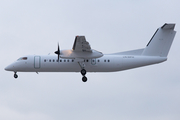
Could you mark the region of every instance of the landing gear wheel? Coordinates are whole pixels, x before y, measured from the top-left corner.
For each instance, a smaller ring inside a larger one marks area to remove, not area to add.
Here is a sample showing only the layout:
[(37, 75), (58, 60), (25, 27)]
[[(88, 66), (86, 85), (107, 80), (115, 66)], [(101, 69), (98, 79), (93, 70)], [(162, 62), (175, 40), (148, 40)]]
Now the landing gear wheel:
[(86, 82), (87, 81), (87, 77), (85, 76), (83, 76), (82, 79), (83, 82)]
[(15, 72), (14, 77), (14, 78), (18, 78), (18, 76)]
[(83, 70), (82, 68), (81, 73), (83, 76), (86, 74), (86, 70), (84, 69)]

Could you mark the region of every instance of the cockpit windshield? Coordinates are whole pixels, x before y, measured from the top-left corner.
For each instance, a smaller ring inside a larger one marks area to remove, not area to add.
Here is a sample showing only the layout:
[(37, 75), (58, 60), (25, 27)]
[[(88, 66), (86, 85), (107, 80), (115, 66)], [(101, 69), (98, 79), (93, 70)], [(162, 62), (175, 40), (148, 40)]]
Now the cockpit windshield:
[(22, 60), (27, 60), (27, 57), (22, 57), (17, 60), (17, 61)]

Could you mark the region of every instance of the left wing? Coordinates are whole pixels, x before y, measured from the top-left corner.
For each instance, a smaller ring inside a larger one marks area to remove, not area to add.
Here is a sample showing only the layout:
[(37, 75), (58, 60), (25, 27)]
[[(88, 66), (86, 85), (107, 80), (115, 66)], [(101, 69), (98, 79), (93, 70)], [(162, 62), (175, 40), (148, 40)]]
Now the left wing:
[(61, 53), (60, 57), (64, 58), (73, 59), (90, 59), (102, 57), (103, 55), (102, 53), (95, 50), (91, 49), (89, 42), (86, 41), (85, 36), (76, 36), (75, 39), (74, 44), (72, 50), (65, 50), (61, 51)]

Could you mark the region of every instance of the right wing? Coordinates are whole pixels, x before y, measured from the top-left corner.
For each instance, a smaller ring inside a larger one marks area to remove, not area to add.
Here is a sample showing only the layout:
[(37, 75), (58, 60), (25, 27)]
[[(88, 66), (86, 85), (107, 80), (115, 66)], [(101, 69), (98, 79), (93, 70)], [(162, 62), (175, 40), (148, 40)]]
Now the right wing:
[(86, 41), (85, 36), (76, 36), (73, 47), (73, 49), (72, 47), (73, 51), (84, 52), (92, 52), (89, 42)]
[(91, 49), (89, 42), (86, 41), (85, 36), (76, 36), (72, 50), (62, 50), (61, 53), (60, 57), (64, 58), (73, 59), (92, 59), (102, 57), (103, 55), (102, 53), (95, 50)]

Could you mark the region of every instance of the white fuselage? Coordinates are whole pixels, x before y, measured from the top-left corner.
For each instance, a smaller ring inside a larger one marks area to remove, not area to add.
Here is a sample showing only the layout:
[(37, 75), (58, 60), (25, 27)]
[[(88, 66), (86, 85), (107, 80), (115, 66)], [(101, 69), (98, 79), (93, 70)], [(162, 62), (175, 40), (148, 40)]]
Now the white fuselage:
[(80, 64), (84, 64), (84, 66), (83, 66), (86, 70), (88, 72), (111, 72), (124, 70), (139, 67), (154, 64), (162, 62), (167, 60), (167, 57), (151, 56), (144, 56), (126, 55), (122, 55), (108, 54), (110, 55), (105, 55), (102, 57), (94, 59), (68, 59), (60, 58), (58, 62), (57, 57), (56, 55), (36, 55), (26, 56), (27, 59), (26, 60), (22, 59), (20, 59), (11, 64), (5, 68), (5, 69), (9, 71), (20, 72), (80, 72), (82, 68), (82, 65)]
[(86, 72), (112, 72), (125, 70), (144, 66), (158, 63), (166, 61), (170, 49), (176, 33), (176, 31), (174, 31), (175, 25), (176, 24), (169, 24), (165, 23), (163, 26), (158, 28), (148, 43), (145, 48), (133, 50), (111, 54), (104, 54), (101, 52), (91, 49), (90, 43), (86, 41), (85, 36), (76, 36), (74, 42), (72, 49), (66, 50), (60, 50), (59, 43), (58, 45), (58, 49), (54, 53), (57, 55), (34, 55), (22, 57), (20, 58), (16, 61), (5, 68), (5, 70), (14, 72), (14, 78), (18, 78), (17, 72), (80, 72), (82, 75), (82, 81), (85, 82), (87, 81)]

